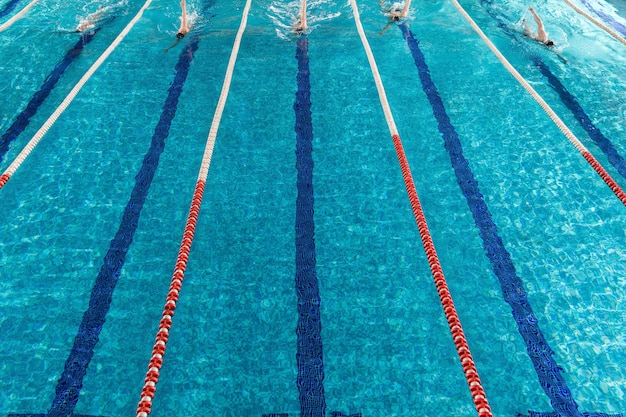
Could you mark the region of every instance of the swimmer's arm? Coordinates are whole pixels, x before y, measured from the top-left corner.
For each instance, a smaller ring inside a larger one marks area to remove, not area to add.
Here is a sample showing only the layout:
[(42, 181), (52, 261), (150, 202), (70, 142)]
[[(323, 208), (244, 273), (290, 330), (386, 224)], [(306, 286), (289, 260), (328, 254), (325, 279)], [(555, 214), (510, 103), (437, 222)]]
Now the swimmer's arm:
[(401, 13), (401, 17), (404, 18), (408, 13), (409, 8), (411, 3), (411, 0), (405, 0), (405, 4), (403, 9)]
[(562, 56), (559, 52), (554, 51), (555, 53), (561, 60), (564, 64), (567, 64), (568, 62), (566, 58)]
[(307, 17), (306, 9), (307, 5), (306, 4), (306, 0), (303, 0), (302, 2), (302, 6), (300, 24), (300, 29), (302, 30), (306, 30), (307, 28), (307, 20), (306, 15)]
[(187, 26), (187, 20), (186, 5), (186, 1), (184, 0), (182, 0), (181, 3), (182, 12), (181, 25), (182, 28), (186, 28)]
[(379, 35), (383, 35), (385, 31), (389, 28), (394, 21), (389, 21), (386, 25), (379, 33)]
[(537, 29), (538, 34), (539, 34), (543, 32), (545, 33), (545, 29), (542, 21), (537, 14), (534, 9), (530, 5), (529, 9), (538, 27), (538, 31)]
[(178, 44), (181, 38), (177, 38), (170, 46), (164, 49), (165, 54), (166, 53), (171, 49)]

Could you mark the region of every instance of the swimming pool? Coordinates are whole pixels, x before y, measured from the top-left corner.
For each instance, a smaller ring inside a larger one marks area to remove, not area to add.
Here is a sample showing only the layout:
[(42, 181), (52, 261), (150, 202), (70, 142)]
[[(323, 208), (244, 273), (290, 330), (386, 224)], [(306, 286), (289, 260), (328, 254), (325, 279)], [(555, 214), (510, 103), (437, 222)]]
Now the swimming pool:
[[(478, 414), (437, 292), (418, 226), (381, 98), (349, 2), (308, 2), (309, 32), (300, 38), (289, 33), (299, 11), (299, 2), (253, 2), (236, 56), (232, 54), (246, 3), (188, 2), (196, 29), (165, 54), (175, 37), (180, 10), (177, 3), (154, 0), (86, 83), (0, 190), (0, 415), (118, 416), (136, 413), (172, 279), (183, 251), (185, 269), (150, 415), (281, 416), (472, 416)], [(407, 20), (380, 33), (388, 22), (377, 2), (358, 2), (358, 12), (403, 149), (436, 252), (493, 415), (622, 415), (626, 410), (625, 204), (488, 48), (451, 1), (414, 3)], [(535, 5), (566, 64), (552, 51), (520, 35), (521, 18), (529, 19), (526, 3), (481, 1), (461, 2), (468, 14), (621, 188), (625, 188), (626, 47), (565, 3), (551, 0)], [(0, 170), (4, 173), (87, 72), (147, 4), (136, 0), (106, 3), (111, 17), (89, 33), (71, 32), (98, 4), (41, 0), (1, 34)], [(576, 4), (617, 32), (626, 19), (619, 3), (590, 0)], [(189, 215), (203, 164), (208, 171), (190, 249)], [(0, 26), (28, 3), (0, 0)], [(212, 126), (218, 126), (209, 166), (205, 156)], [(225, 97), (225, 73), (233, 72)]]

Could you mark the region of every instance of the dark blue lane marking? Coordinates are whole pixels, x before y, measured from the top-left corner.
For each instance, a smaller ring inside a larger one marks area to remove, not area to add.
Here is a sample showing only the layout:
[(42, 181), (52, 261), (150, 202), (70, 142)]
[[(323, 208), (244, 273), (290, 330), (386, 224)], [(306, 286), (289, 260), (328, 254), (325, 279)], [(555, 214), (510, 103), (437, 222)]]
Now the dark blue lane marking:
[[(561, 414), (554, 412), (537, 412), (529, 411), (528, 417), (566, 417), (570, 415)], [(594, 413), (582, 413), (582, 417), (620, 417), (623, 415), (619, 414), (615, 415), (616, 414)], [(524, 415), (518, 414), (518, 416), (527, 417)]]
[[(362, 417), (362, 413), (350, 414), (344, 414), (343, 412), (333, 411), (331, 412), (330, 413), (330, 417)], [(288, 413), (271, 413), (269, 414), (262, 414), (262, 417), (296, 417), (298, 416), (291, 415)]]
[[(297, 186), (295, 231), (296, 239), (296, 274), (295, 281), (298, 304), (297, 341), (297, 383), (301, 412), (299, 417), (325, 417), (326, 407), (323, 383), (324, 377), (323, 348), (321, 334), (320, 298), (318, 280), (316, 274), (316, 258), (314, 232), (314, 218), (313, 163), (313, 135), (310, 94), (310, 77), (308, 47), (308, 37), (305, 35), (298, 38), (296, 54), (298, 66), (296, 98), (294, 104), (295, 117)], [(330, 417), (362, 417), (361, 413), (347, 415), (338, 411), (330, 411)], [(262, 414), (262, 417), (296, 417), (286, 413)]]
[(594, 8), (591, 5), (587, 0), (580, 0), (586, 7), (597, 15), (604, 20), (604, 21), (612, 26), (624, 36), (626, 36), (626, 27), (619, 22), (615, 20), (612, 16), (608, 15), (602, 11)]
[(35, 115), (38, 109), (49, 95), (61, 77), (69, 66), (80, 54), (85, 46), (92, 41), (95, 35), (101, 28), (83, 33), (78, 41), (72, 48), (68, 50), (63, 58), (46, 78), (43, 84), (40, 88), (33, 96), (24, 110), (19, 114), (14, 122), (0, 138), (0, 163), (8, 151), (10, 145), (27, 127), (30, 122), (31, 117)]
[[(524, 55), (530, 55), (533, 62), (540, 70), (540, 71), (548, 80), (549, 84), (559, 96), (562, 101), (572, 113), (581, 126), (607, 157), (608, 161), (614, 166), (622, 177), (626, 179), (626, 163), (623, 158), (615, 148), (611, 141), (603, 135), (601, 131), (594, 125), (590, 118), (576, 99), (559, 80), (558, 78), (540, 58), (534, 53), (529, 54), (525, 51)], [(506, 34), (522, 49), (526, 49), (519, 39), (520, 34), (512, 30), (508, 19), (495, 10), (499, 7), (494, 7), (492, 0), (481, 0), (480, 2), (490, 16), (495, 20), (497, 25)]]
[(313, 157), (312, 159), (313, 137), (311, 113), (308, 46), (308, 36), (301, 36), (297, 42), (296, 58), (298, 62), (297, 89), (294, 107), (296, 118), (295, 130), (296, 138), (297, 195), (296, 204), (296, 273), (295, 280), (298, 304), (297, 341), (297, 383), (302, 417), (324, 417), (326, 408), (323, 383), (324, 371), (321, 331), (320, 300), (318, 281), (316, 274), (316, 259), (314, 231)]
[(500, 283), (505, 301), (511, 306), (513, 315), (539, 379), (540, 384), (547, 395), (556, 413), (531, 413), (532, 416), (548, 416), (575, 417), (590, 416), (599, 417), (610, 415), (598, 413), (580, 413), (577, 405), (561, 373), (562, 369), (552, 357), (554, 353), (548, 344), (538, 325), (538, 321), (531, 308), (522, 281), (517, 275), (510, 255), (504, 245), (467, 160), (464, 156), (462, 145), (446, 111), (444, 104), (432, 79), (424, 56), (415, 37), (406, 24), (405, 22), (399, 25), (417, 67), (423, 90), (427, 96), (436, 118), (459, 185), (471, 211), (483, 242), (483, 247), (491, 263), (492, 268)]
[[(63, 372), (56, 388), (56, 395), (46, 417), (61, 417), (74, 416), (73, 411), (77, 403), (83, 380), (92, 357), (111, 304), (113, 292), (121, 272), (126, 256), (139, 222), (140, 214), (158, 165), (172, 121), (176, 113), (179, 97), (188, 74), (189, 68), (200, 39), (197, 35), (179, 56), (174, 79), (169, 88), (160, 118), (155, 128), (150, 147), (144, 158), (142, 165), (135, 178), (135, 183), (130, 199), (125, 208), (119, 228), (111, 243), (91, 293), (89, 308), (84, 314)], [(24, 417), (24, 413), (12, 415)]]
[[(45, 414), (8, 414), (8, 416), (6, 417), (46, 417), (49, 415)], [(104, 417), (102, 416), (96, 416), (77, 414), (72, 414), (72, 417)]]
[(0, 18), (1, 18), (9, 14), (17, 5), (21, 0), (11, 0), (6, 4), (4, 9), (0, 11)]
[(554, 75), (543, 61), (534, 56), (533, 61), (543, 75), (547, 78), (549, 83), (558, 94), (562, 101), (570, 110), (576, 119), (588, 134), (589, 136), (604, 153), (607, 157), (608, 161), (615, 167), (622, 177), (626, 178), (626, 162), (611, 143), (593, 123), (572, 94), (564, 87), (558, 78)]

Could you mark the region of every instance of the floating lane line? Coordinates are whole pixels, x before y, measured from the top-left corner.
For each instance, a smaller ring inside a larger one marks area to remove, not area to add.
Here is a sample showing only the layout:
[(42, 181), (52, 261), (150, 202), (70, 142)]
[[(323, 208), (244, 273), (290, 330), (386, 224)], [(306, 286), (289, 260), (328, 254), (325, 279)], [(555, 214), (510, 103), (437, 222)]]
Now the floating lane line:
[(92, 65), (82, 77), (52, 114), (35, 134), (6, 170), (0, 176), (0, 188), (2, 188), (30, 154), (39, 142), (66, 109), (80, 91), (85, 84), (102, 64), (122, 41), (141, 17), (143, 13), (151, 4), (152, 0), (147, 0), (135, 16), (110, 45)]
[[(463, 152), (463, 148), (455, 128), (451, 122), (437, 88), (430, 76), (430, 71), (418, 42), (406, 23), (401, 23), (399, 27), (414, 59), (423, 89), (431, 105), (435, 117), (459, 185), (471, 211), (483, 243), (483, 247), (490, 262), (494, 273), (499, 281), (504, 299), (511, 307), (514, 320), (525, 343), (532, 363), (539, 378), (540, 384), (549, 398), (554, 410), (564, 416), (583, 416), (578, 410), (578, 407), (561, 373), (562, 369), (556, 362), (553, 351), (548, 344), (538, 324), (538, 320), (532, 309), (522, 281), (515, 270), (511, 257), (504, 244), (481, 192), (476, 179)], [(585, 416), (599, 416), (602, 414), (593, 413)]]
[(0, 163), (8, 151), (10, 144), (26, 129), (30, 122), (30, 120), (35, 114), (54, 88), (61, 77), (69, 66), (80, 54), (86, 45), (91, 42), (100, 28), (83, 33), (78, 41), (72, 48), (68, 50), (63, 58), (46, 78), (40, 89), (36, 92), (28, 103), (26, 107), (17, 117), (11, 125), (0, 138)]
[(221, 119), (228, 95), (235, 65), (242, 37), (246, 27), (251, 0), (246, 0), (241, 21), (230, 56), (221, 92), (209, 132), (201, 165), (198, 176), (176, 262), (164, 308), (157, 332), (136, 412), (137, 417), (146, 417), (150, 414), (154, 397), (162, 366), (174, 314), (182, 285), (196, 226), (214, 146)]
[(587, 161), (624, 205), (626, 205), (626, 194), (623, 189), (619, 186), (604, 168), (586, 148), (551, 108), (548, 104), (507, 60), (473, 20), (457, 0), (451, 0), (454, 5), (461, 14), (468, 22), (489, 48), (505, 67), (542, 108), (559, 129)]
[[(4, 24), (0, 25), (0, 32), (1, 32), (7, 29), (14, 23), (26, 14), (38, 1), (39, 0), (32, 0), (28, 5), (23, 8), (20, 12), (15, 15), (6, 22)], [(0, 11), (0, 17), (2, 17), (3, 16)]]
[(350, 0), (358, 32), (364, 47), (374, 77), (380, 100), (392, 138), (399, 162), (412, 209), (435, 284), (453, 339), (475, 407), (479, 417), (491, 417), (492, 413), (481, 382), (457, 313), (438, 257), (435, 248), (417, 192), (406, 156), (387, 100), (385, 91), (377, 67), (375, 60), (362, 26), (355, 0)]

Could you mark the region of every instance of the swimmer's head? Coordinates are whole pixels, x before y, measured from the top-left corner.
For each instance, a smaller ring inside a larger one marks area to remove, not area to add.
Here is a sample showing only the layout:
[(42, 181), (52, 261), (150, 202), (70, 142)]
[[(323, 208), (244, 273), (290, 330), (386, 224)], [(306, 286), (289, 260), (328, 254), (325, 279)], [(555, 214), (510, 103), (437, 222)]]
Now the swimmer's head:
[(550, 47), (555, 45), (555, 43), (551, 40), (546, 40), (545, 43), (545, 45)]

